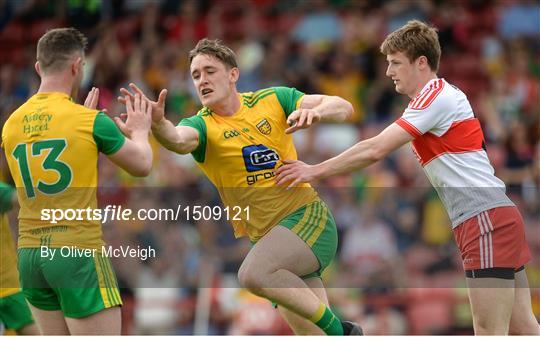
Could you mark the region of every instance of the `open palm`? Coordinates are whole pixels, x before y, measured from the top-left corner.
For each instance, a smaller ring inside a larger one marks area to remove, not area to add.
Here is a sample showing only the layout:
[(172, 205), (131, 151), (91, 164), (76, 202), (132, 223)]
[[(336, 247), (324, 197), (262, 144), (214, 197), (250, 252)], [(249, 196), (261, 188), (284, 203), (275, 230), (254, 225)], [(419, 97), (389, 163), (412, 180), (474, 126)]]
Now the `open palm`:
[[(162, 89), (158, 97), (158, 101), (153, 101), (148, 98), (140, 88), (133, 83), (130, 83), (129, 86), (136, 94), (140, 94), (142, 98), (146, 99), (149, 103), (151, 108), (152, 123), (157, 123), (161, 121), (164, 117), (165, 113), (165, 102), (167, 94), (167, 89)], [(120, 90), (123, 96), (118, 97), (119, 102), (125, 105), (126, 103), (126, 99), (124, 96), (128, 96), (133, 100), (135, 95), (125, 88), (121, 88)]]

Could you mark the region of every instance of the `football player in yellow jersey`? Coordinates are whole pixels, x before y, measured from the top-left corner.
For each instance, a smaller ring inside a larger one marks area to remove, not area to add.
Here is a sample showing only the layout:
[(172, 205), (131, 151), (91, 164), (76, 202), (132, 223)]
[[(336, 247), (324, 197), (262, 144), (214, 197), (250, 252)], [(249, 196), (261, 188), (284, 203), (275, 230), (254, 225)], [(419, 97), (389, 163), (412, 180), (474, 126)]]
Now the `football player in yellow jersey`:
[[(87, 42), (85, 36), (72, 27), (49, 30), (38, 42), (36, 70), (42, 80), (38, 92), (12, 114), (6, 122), (2, 132), (2, 143), (10, 171), (15, 181), (20, 207), (19, 224), (18, 264), (21, 286), (33, 315), (42, 333), (48, 335), (79, 334), (119, 334), (121, 330), (120, 311), (121, 299), (109, 259), (101, 254), (103, 243), (100, 221), (93, 219), (62, 221), (54, 224), (40, 218), (41, 209), (96, 209), (97, 165), (98, 153), (103, 152), (108, 158), (131, 174), (145, 176), (151, 171), (152, 153), (148, 138), (151, 122), (151, 107), (139, 94), (126, 105), (128, 118), (125, 123), (117, 119), (128, 138), (124, 137), (109, 117), (95, 109), (99, 93), (97, 89), (92, 89), (83, 107), (71, 99), (77, 96), (83, 74), (84, 52)], [(91, 256), (60, 255), (59, 250), (65, 246), (76, 246), (76, 251), (96, 249), (96, 253)]]
[[(152, 102), (152, 131), (157, 140), (168, 149), (180, 154), (191, 153), (202, 170), (217, 188), (224, 204), (230, 206), (250, 207), (250, 218), (232, 222), (236, 236), (247, 235), (254, 245), (241, 266), (238, 274), (241, 285), (253, 292), (274, 302), (295, 333), (302, 334), (326, 334), (330, 335), (361, 334), (361, 329), (354, 323), (340, 321), (330, 309), (320, 273), (333, 260), (337, 247), (337, 233), (333, 216), (308, 183), (293, 191), (275, 186), (274, 172), (282, 159), (297, 158), (291, 133), (320, 121), (343, 121), (353, 113), (352, 104), (338, 97), (321, 95), (306, 95), (293, 88), (277, 87), (260, 90), (254, 93), (238, 93), (236, 88), (239, 72), (234, 53), (219, 41), (202, 39), (189, 54), (191, 75), (199, 97), (204, 107), (196, 116), (182, 120), (177, 127), (164, 118), (164, 103), (167, 91), (162, 89), (157, 102)], [(138, 94), (144, 94), (132, 83), (131, 88)], [(130, 94), (128, 90), (120, 89), (125, 96)], [(125, 102), (125, 97), (119, 97), (120, 102)]]
[(20, 289), (18, 273), (16, 263), (17, 258), (11, 231), (9, 227), (7, 213), (16, 201), (15, 196), (15, 189), (9, 185), (2, 182), (2, 177), (0, 177), (0, 321), (7, 329), (11, 329), (22, 335), (36, 335), (40, 333), (34, 321), (23, 294)]

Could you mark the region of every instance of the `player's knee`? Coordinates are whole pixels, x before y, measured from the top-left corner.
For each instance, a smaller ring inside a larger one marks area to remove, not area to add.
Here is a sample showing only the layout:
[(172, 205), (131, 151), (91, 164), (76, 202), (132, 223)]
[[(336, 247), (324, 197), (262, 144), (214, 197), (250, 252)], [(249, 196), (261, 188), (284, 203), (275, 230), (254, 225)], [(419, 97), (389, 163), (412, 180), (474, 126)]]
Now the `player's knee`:
[(508, 334), (508, 321), (506, 325), (501, 321), (495, 321), (488, 318), (482, 315), (475, 315), (474, 319), (475, 323), (474, 325), (475, 335), (504, 335)]
[(264, 288), (263, 283), (264, 283), (262, 275), (263, 274), (255, 270), (255, 268), (245, 267), (241, 267), (238, 273), (238, 278), (241, 286), (247, 289), (256, 294), (259, 294), (261, 289)]

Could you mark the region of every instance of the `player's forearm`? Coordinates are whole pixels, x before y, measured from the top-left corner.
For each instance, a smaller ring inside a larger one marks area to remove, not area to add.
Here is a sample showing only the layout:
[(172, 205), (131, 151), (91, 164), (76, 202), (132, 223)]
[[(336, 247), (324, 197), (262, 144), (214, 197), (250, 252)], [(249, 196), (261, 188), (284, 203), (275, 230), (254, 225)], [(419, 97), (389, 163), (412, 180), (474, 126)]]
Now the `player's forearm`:
[(321, 121), (326, 122), (342, 122), (349, 118), (354, 113), (354, 109), (351, 103), (344, 99), (338, 96), (326, 96), (318, 107), (314, 108), (321, 114)]
[(323, 162), (319, 164), (315, 165), (317, 179), (323, 179), (328, 177), (351, 172), (364, 168), (376, 162), (384, 157), (384, 155), (371, 138), (367, 140), (361, 141), (339, 155)]
[(137, 156), (137, 160), (132, 161), (137, 163), (137, 167), (133, 169), (130, 173), (136, 176), (142, 177), (147, 176), (150, 172), (152, 167), (153, 157), (152, 149), (149, 143), (148, 138), (148, 131), (138, 131), (131, 134), (131, 139), (138, 149), (134, 155)]
[(175, 127), (170, 121), (164, 118), (161, 122), (152, 124), (152, 132), (154, 136), (160, 144), (169, 150), (181, 154), (185, 154), (191, 152), (186, 149), (187, 143), (182, 136)]

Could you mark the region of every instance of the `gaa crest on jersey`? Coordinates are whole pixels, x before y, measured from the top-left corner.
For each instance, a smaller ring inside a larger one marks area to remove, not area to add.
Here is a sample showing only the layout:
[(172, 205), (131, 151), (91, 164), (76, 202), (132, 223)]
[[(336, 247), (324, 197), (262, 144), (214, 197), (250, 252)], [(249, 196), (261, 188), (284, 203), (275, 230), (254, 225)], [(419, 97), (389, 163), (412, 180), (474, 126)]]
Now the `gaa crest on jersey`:
[(263, 134), (265, 135), (269, 135), (270, 134), (272, 130), (271, 125), (266, 118), (262, 120), (256, 125), (256, 126), (259, 131)]

